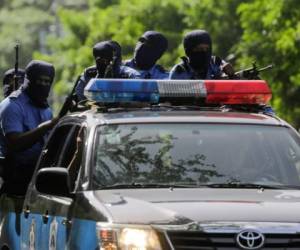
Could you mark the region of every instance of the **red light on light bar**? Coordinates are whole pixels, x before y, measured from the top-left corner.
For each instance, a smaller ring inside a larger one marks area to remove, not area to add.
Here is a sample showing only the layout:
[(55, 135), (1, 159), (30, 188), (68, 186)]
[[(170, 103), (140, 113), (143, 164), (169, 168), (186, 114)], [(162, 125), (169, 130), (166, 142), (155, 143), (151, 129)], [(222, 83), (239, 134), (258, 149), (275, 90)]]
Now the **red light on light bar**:
[(266, 81), (262, 80), (205, 80), (205, 85), (207, 92), (206, 103), (213, 104), (266, 104), (271, 99), (272, 95), (271, 91)]

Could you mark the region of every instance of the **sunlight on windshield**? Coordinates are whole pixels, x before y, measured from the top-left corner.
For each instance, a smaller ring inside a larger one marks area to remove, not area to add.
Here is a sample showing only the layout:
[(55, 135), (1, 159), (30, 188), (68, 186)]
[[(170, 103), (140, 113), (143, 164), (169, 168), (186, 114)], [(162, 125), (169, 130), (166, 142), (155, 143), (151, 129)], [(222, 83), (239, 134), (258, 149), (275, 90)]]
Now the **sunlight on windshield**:
[(94, 183), (99, 186), (113, 185), (119, 183), (128, 184), (133, 183), (194, 184), (238, 182), (271, 184), (276, 185), (300, 185), (299, 177), (300, 169), (300, 149), (299, 144), (287, 128), (270, 126), (245, 125), (207, 124), (130, 124), (128, 125), (111, 125), (99, 127), (95, 150)]

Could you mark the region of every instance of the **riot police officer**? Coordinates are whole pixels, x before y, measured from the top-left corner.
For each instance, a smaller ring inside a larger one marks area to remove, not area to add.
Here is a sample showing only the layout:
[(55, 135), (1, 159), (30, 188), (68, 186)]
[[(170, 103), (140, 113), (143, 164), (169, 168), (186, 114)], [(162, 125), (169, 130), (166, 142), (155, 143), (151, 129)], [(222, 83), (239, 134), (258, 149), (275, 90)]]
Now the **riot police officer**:
[(133, 59), (128, 61), (124, 64), (136, 70), (140, 73), (139, 74), (138, 78), (149, 79), (167, 79), (169, 75), (167, 71), (161, 66), (156, 63), (161, 57), (168, 47), (168, 42), (165, 36), (159, 32), (153, 31), (147, 31), (140, 37), (136, 45)]
[(91, 78), (138, 78), (138, 73), (133, 69), (128, 67), (121, 64), (121, 46), (115, 41), (103, 41), (94, 45), (93, 50), (93, 56), (95, 61), (95, 65), (87, 68), (84, 71), (81, 75), (78, 83), (76, 87), (76, 94), (78, 101), (84, 100), (86, 99), (84, 95), (84, 89), (87, 84)]
[(57, 123), (58, 119), (52, 117), (52, 113), (47, 100), (54, 77), (55, 73), (53, 65), (44, 61), (32, 60), (25, 69), (26, 77), (22, 86), (11, 94), (0, 103), (0, 154), (5, 157), (4, 178), (4, 192), (11, 192), (17, 194), (23, 194), (26, 190), (28, 184), (31, 178), (37, 160), (41, 152), (45, 136), (50, 129)]
[(220, 58), (212, 55), (212, 43), (211, 38), (208, 32), (204, 30), (195, 30), (186, 34), (183, 41), (183, 44), (186, 56), (182, 58), (183, 61), (173, 67), (170, 73), (170, 79), (216, 79), (221, 78), (223, 73), (225, 73), (228, 75), (233, 75), (234, 73), (232, 66)]
[(16, 77), (15, 74), (15, 69), (13, 68), (11, 68), (4, 73), (3, 80), (3, 92), (4, 98), (5, 98), (10, 95), (10, 93), (19, 88), (24, 81), (25, 71), (22, 69), (18, 69)]

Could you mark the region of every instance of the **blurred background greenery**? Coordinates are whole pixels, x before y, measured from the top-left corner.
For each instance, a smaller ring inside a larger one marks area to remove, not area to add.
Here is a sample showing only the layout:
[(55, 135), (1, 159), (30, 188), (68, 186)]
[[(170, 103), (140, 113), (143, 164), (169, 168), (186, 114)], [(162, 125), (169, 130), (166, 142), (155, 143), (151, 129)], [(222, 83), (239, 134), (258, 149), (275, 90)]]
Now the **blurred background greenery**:
[(272, 104), (278, 114), (300, 129), (300, 1), (296, 0), (178, 0), (0, 0), (0, 70), (1, 76), (5, 70), (14, 66), (14, 47), (16, 42), (20, 43), (20, 66), (24, 68), (32, 58), (50, 61), (55, 65), (57, 72), (52, 95), (52, 105), (56, 113), (65, 97), (72, 87), (76, 78), (84, 68), (93, 64), (91, 49), (96, 42), (108, 39), (114, 39), (121, 44), (123, 51), (123, 59), (129, 59), (132, 55), (135, 44), (139, 36), (147, 30), (156, 30), (164, 33), (169, 41), (169, 49), (159, 62), (168, 69), (178, 62), (183, 54), (182, 39), (185, 33), (194, 29), (205, 29), (210, 32), (213, 40), (213, 53), (230, 60), (236, 70), (250, 67), (255, 60), (260, 67), (270, 64), (274, 65), (273, 69), (261, 74), (262, 78), (268, 80), (273, 92)]

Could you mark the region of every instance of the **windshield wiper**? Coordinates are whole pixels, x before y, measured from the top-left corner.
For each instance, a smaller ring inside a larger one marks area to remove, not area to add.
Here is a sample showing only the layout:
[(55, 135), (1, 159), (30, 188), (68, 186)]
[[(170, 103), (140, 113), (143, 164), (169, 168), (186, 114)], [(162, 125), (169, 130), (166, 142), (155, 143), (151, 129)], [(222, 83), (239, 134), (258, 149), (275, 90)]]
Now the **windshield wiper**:
[(161, 183), (142, 183), (134, 182), (132, 183), (119, 183), (112, 185), (108, 186), (104, 186), (100, 187), (101, 190), (112, 189), (139, 189), (146, 188), (193, 188), (197, 187), (196, 185), (186, 184), (179, 184)]
[(233, 188), (240, 189), (238, 188), (245, 189), (299, 189), (300, 187), (298, 186), (282, 185), (278, 185), (270, 184), (272, 185), (256, 183), (251, 183), (233, 182), (230, 182), (226, 183), (218, 183), (204, 184), (199, 186), (205, 186), (211, 188)]

